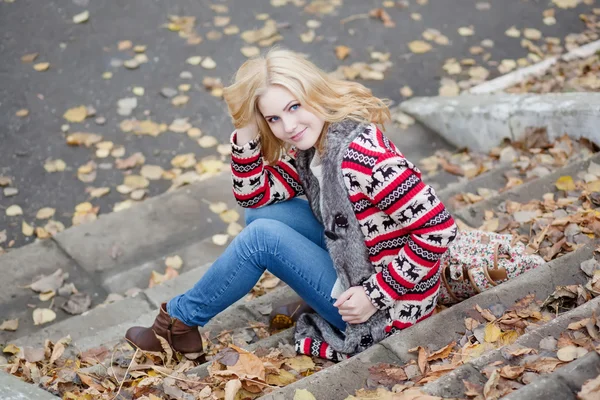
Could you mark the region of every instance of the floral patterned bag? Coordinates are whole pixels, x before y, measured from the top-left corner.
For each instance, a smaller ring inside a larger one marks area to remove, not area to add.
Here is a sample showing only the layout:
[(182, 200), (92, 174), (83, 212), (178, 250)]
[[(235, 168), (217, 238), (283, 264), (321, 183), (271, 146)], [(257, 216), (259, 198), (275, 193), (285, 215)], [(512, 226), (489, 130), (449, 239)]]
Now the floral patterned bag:
[(527, 254), (524, 245), (511, 235), (505, 235), (473, 230), (475, 231), (461, 231), (440, 260), (442, 283), (440, 291), (439, 304), (450, 305), (457, 303), (544, 264), (543, 258), (534, 254)]

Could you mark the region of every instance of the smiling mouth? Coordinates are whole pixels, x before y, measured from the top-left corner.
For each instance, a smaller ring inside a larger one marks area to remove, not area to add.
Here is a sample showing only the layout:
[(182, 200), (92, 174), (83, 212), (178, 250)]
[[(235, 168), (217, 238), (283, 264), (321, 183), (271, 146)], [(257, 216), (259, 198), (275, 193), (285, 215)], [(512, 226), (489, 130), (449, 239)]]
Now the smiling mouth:
[(304, 128), (302, 131), (295, 135), (290, 138), (292, 140), (296, 140), (305, 132), (307, 128)]

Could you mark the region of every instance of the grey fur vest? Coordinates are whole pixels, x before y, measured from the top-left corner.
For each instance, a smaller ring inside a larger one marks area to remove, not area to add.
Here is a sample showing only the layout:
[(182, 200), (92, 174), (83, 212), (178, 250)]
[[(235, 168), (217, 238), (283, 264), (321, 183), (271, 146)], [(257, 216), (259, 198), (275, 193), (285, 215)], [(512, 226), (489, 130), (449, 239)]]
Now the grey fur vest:
[[(348, 120), (331, 124), (327, 132), (325, 152), (322, 156), (323, 188), (310, 170), (310, 164), (315, 152), (314, 148), (297, 152), (296, 165), (298, 173), (313, 212), (324, 227), (327, 247), (344, 290), (354, 286), (359, 286), (374, 273), (375, 269), (369, 259), (365, 239), (349, 198), (342, 171), (343, 157), (351, 142), (369, 126)], [(361, 324), (347, 324), (346, 332), (341, 332), (317, 314), (305, 314), (300, 317), (296, 326), (295, 338), (297, 342), (308, 337), (328, 343), (332, 350), (344, 354), (351, 355), (362, 351), (374, 343), (378, 342), (386, 336), (385, 329), (388, 312), (384, 310), (378, 310), (369, 320)]]

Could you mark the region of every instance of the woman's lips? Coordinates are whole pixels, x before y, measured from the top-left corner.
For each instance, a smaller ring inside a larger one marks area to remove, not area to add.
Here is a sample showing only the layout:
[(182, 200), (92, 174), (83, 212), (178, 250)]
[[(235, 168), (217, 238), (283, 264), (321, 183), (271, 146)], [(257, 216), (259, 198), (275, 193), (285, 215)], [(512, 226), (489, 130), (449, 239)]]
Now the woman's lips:
[(296, 141), (300, 140), (302, 137), (307, 128), (304, 128), (302, 131), (294, 136), (291, 137), (291, 140)]

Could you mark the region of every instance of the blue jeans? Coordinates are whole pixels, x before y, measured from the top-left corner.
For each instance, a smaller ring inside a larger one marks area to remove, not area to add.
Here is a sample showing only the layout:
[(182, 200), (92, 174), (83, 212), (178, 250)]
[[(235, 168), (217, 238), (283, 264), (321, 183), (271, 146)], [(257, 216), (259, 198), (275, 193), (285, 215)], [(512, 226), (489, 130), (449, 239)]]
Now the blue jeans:
[(191, 326), (204, 326), (210, 319), (247, 294), (257, 282), (266, 269), (286, 283), (317, 312), (334, 326), (343, 331), (346, 325), (334, 304), (335, 300), (331, 298), (331, 291), (337, 278), (332, 260), (325, 246), (323, 226), (316, 220), (306, 200), (296, 198), (257, 209), (246, 209), (246, 228), (236, 237), (193, 288), (181, 295), (175, 297), (167, 303), (167, 313)]

